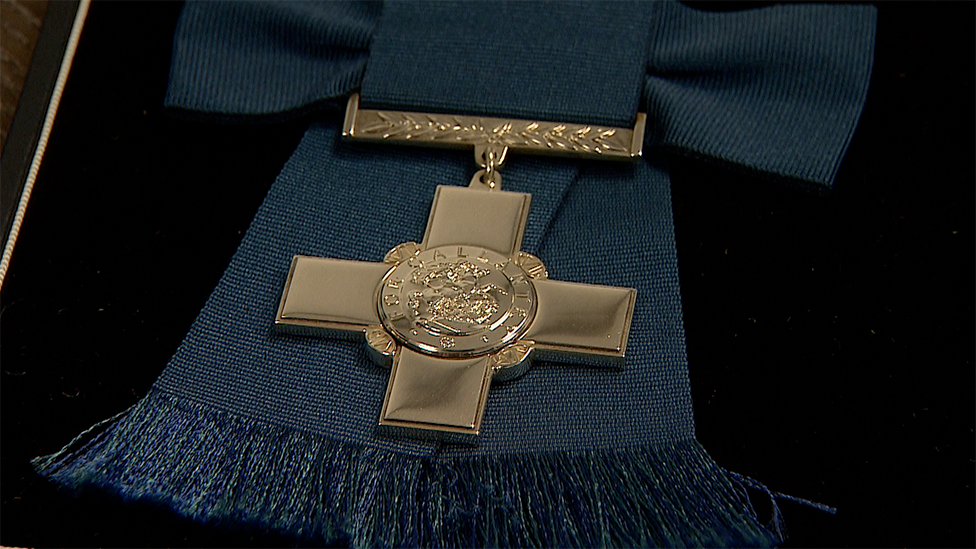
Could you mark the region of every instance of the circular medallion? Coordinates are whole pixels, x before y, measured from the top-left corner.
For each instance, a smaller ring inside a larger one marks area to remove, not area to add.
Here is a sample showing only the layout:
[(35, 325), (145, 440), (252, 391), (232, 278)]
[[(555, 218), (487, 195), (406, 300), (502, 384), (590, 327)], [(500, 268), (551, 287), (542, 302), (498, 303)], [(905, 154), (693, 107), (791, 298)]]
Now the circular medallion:
[(526, 272), (504, 255), (475, 246), (442, 246), (423, 251), (399, 264), (386, 275), (377, 292), (377, 307), (382, 324), (402, 343), (423, 353), (447, 357), (474, 356), (491, 353), (517, 340), (528, 328), (536, 308), (535, 291)]

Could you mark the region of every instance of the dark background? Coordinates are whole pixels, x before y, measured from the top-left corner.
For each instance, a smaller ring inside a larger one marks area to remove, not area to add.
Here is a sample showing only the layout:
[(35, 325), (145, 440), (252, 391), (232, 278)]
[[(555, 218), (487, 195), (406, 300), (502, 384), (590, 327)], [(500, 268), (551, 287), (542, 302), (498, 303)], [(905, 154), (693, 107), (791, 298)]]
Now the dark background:
[[(821, 196), (783, 182), (761, 180), (689, 159), (673, 158), (672, 173), (678, 252), (698, 437), (719, 464), (767, 483), (772, 489), (839, 507), (836, 517), (790, 503), (781, 503), (794, 546), (974, 546), (974, 536), (974, 385), (974, 189), (976, 185), (974, 4), (881, 4), (874, 71), (866, 108), (832, 193)], [(55, 451), (88, 426), (121, 411), (142, 397), (165, 365), (223, 271), (270, 183), (302, 136), (305, 119), (269, 125), (229, 126), (175, 119), (161, 111), (178, 3), (96, 3), (92, 8), (2, 294), (0, 413), (0, 544), (23, 546), (190, 546), (285, 545), (287, 540), (194, 525), (156, 508), (120, 504), (102, 496), (69, 497), (33, 474), (28, 459)]]

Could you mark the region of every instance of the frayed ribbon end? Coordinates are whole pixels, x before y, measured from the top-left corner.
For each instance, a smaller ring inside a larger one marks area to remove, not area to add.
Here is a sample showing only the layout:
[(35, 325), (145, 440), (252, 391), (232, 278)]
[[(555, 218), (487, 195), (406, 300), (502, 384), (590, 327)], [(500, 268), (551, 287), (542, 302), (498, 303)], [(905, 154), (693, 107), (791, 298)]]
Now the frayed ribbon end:
[[(56, 453), (32, 461), (38, 473), (74, 490), (91, 485), (126, 499), (162, 503), (182, 515), (201, 522), (242, 525), (322, 543), (342, 541), (361, 546), (770, 546), (786, 539), (778, 507), (769, 525), (760, 524), (745, 489), (763, 485), (720, 468), (693, 439), (667, 445), (611, 450), (450, 458), (422, 458), (342, 443), (326, 437), (247, 419), (155, 390), (132, 408), (89, 429)], [(760, 488), (776, 499), (789, 497)]]

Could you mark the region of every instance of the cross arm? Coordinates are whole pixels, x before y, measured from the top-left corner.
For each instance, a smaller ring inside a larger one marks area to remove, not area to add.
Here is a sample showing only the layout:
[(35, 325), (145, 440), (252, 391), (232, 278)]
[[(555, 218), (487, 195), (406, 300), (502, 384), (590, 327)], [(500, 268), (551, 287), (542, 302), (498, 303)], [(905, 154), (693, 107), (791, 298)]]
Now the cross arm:
[(628, 334), (636, 296), (635, 289), (556, 281), (544, 279), (533, 281), (537, 297), (537, 313), (524, 338), (534, 342), (533, 351), (539, 359), (553, 358), (563, 362), (589, 364), (606, 364), (621, 365), (625, 354)]
[(278, 329), (289, 332), (352, 336), (363, 335), (367, 326), (380, 323), (376, 307), (375, 292), (380, 282), (392, 266), (387, 264), (312, 257), (297, 255), (293, 259), (274, 323)]
[(525, 193), (478, 190), (464, 187), (438, 186), (429, 218), (422, 249), (428, 249), (443, 245), (460, 244), (475, 247), (480, 246), (513, 258), (517, 256), (520, 249), (530, 204), (530, 195)]
[(430, 435), (431, 431), (438, 432), (437, 438), (470, 442), (478, 434), (492, 377), (488, 356), (465, 358), (444, 358), (421, 354), (405, 346), (400, 346), (395, 355), (390, 378), (380, 417), (380, 427), (387, 430)]

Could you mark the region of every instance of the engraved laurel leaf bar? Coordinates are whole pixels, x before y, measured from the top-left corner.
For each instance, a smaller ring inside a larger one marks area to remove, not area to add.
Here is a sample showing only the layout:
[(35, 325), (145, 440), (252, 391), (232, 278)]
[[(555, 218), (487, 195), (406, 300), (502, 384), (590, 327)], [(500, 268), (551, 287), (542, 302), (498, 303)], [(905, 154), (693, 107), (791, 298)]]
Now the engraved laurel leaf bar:
[(581, 124), (459, 115), (359, 109), (359, 94), (353, 94), (348, 101), (342, 136), (359, 140), (457, 148), (489, 144), (525, 153), (581, 157), (598, 157), (610, 160), (635, 160), (641, 156), (646, 116), (638, 112), (634, 128), (620, 128)]

